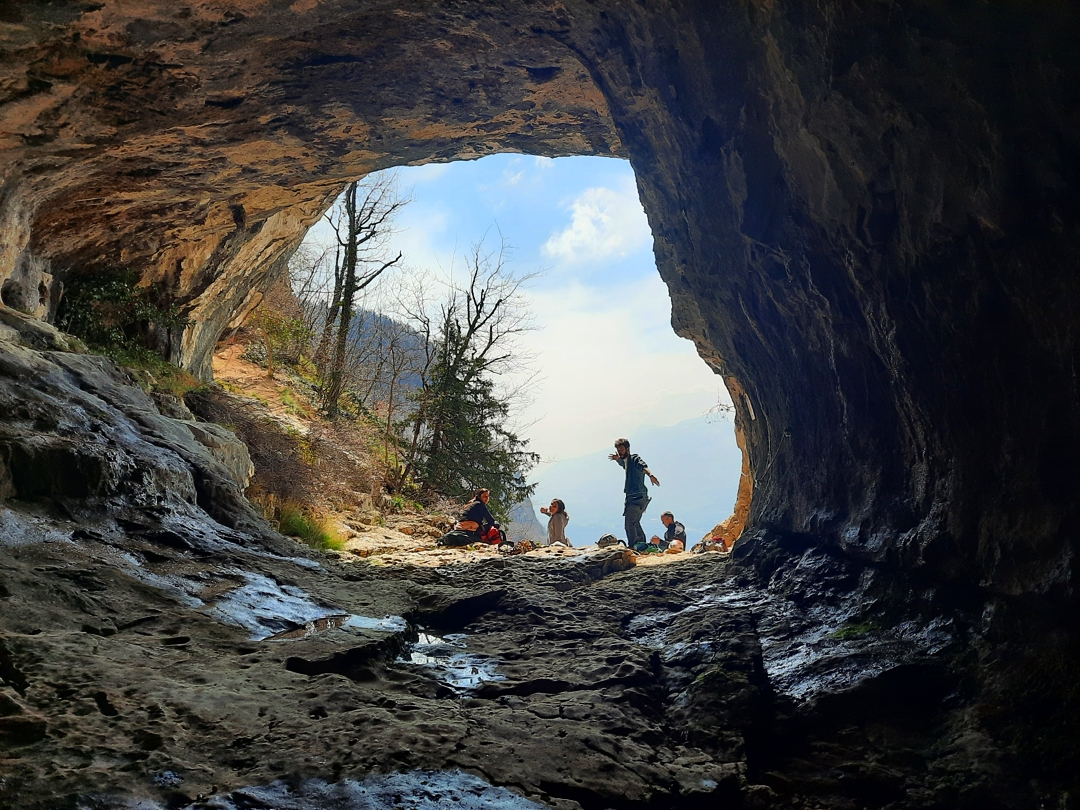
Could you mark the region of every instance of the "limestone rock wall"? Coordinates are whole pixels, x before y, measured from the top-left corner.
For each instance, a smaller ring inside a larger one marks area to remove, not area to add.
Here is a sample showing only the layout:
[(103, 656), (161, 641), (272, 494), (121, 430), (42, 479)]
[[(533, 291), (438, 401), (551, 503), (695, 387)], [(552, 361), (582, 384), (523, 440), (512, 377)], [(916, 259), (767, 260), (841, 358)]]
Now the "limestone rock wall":
[(1077, 278), (1073, 246), (1077, 229), (1077, 15), (1068, 5), (947, 5), (924, 2), (624, 2), (456, 3), (317, 0), (145, 5), (114, 0), (90, 5), (23, 2), (3, 10), (0, 70), (0, 281), (33, 260), (57, 277), (123, 263), (166, 285), (197, 321), (176, 350), (178, 360), (206, 376), (210, 348), (348, 179), (385, 166), (473, 157), (500, 150), (629, 156), (634, 166), (674, 305), (673, 324), (730, 383), (746, 437), (754, 496), (748, 523), (942, 581), (1057, 597), (1073, 595), (1078, 504)]
[(581, 49), (603, 55), (596, 71), (638, 175), (655, 234), (659, 267), (673, 294), (676, 328), (695, 339), (703, 356), (742, 388), (735, 400), (747, 438), (755, 485), (750, 525), (810, 536), (870, 560), (1008, 592), (1072, 593), (1075, 575), (1076, 455), (1078, 432), (1076, 263), (1070, 246), (1077, 236), (1077, 148), (1075, 15), (1063, 8), (943, 7), (931, 4), (699, 4), (678, 6), (635, 19), (601, 15)]

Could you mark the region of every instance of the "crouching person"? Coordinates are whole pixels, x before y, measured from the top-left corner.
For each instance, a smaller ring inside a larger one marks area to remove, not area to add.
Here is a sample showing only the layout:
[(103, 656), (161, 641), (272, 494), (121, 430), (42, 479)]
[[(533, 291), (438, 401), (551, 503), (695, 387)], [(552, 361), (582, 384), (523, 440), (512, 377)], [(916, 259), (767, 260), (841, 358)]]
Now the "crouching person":
[(462, 546), (476, 543), (497, 544), (505, 540), (505, 535), (487, 507), (490, 497), (489, 490), (482, 488), (477, 490), (474, 500), (468, 504), (462, 512), (452, 531), (443, 536), (437, 543), (442, 546)]
[(661, 516), (661, 520), (665, 527), (665, 534), (663, 538), (654, 535), (651, 539), (651, 543), (655, 544), (663, 552), (675, 553), (684, 551), (686, 547), (686, 532), (685, 527), (681, 522), (676, 521), (671, 511), (664, 511)]

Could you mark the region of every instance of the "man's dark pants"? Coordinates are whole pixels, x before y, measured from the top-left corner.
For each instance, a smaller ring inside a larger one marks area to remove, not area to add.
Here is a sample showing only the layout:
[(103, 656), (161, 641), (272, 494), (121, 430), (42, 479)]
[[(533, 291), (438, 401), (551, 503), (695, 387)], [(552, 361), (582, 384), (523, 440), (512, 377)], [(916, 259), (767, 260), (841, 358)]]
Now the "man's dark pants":
[(642, 517), (651, 500), (647, 494), (633, 495), (626, 495), (624, 511), (625, 529), (627, 536), (627, 544), (630, 549), (634, 548), (635, 544), (647, 542), (641, 523)]

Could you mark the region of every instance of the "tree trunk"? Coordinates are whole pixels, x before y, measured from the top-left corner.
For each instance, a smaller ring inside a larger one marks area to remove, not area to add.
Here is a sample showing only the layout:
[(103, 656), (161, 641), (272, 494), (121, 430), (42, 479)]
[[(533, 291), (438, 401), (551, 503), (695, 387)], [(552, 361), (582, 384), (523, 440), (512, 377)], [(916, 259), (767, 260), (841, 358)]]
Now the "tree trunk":
[(353, 302), (357, 289), (357, 280), (356, 276), (358, 228), (356, 204), (357, 182), (353, 181), (346, 191), (345, 204), (347, 223), (347, 234), (343, 257), (340, 308), (334, 352), (327, 390), (324, 400), (324, 409), (327, 415), (332, 418), (337, 415), (340, 398), (344, 389), (344, 370), (353, 313)]

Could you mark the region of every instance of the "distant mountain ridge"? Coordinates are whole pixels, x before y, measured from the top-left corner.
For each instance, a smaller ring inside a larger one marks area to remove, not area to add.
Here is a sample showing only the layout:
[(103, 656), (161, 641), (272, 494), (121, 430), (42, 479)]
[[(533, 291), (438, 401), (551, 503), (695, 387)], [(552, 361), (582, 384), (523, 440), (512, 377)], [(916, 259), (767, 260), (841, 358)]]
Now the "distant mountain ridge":
[(538, 512), (529, 497), (510, 510), (510, 520), (506, 529), (508, 539), (515, 541), (521, 539), (536, 542), (547, 542), (547, 530), (537, 517)]

